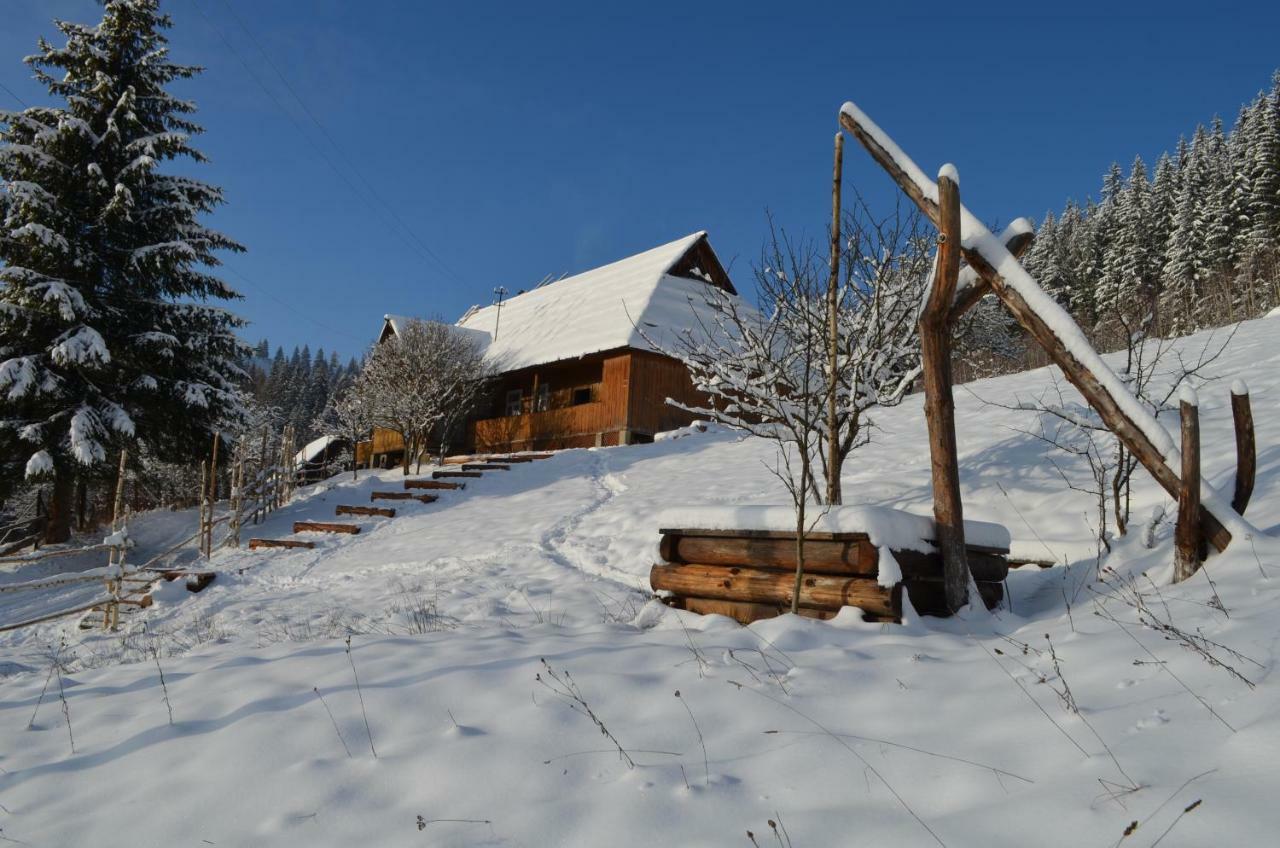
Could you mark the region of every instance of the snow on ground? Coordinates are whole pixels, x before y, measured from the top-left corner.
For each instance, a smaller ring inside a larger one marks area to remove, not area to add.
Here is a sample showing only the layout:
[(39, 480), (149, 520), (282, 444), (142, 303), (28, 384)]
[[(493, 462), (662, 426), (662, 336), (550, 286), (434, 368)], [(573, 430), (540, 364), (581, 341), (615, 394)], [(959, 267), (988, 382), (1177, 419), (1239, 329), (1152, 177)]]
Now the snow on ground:
[[(780, 822), (793, 845), (1115, 845), (1133, 820), (1141, 824), (1122, 844), (1174, 846), (1270, 844), (1279, 826), (1280, 686), (1271, 677), (1280, 636), (1280, 556), (1270, 536), (1241, 539), (1187, 584), (1167, 587), (1171, 527), (1161, 526), (1153, 550), (1142, 545), (1141, 523), (1166, 498), (1142, 475), (1130, 533), (1106, 562), (1112, 584), (1146, 569), (1155, 582), (1140, 581), (1156, 616), (1202, 638), (1224, 666), (1212, 666), (1172, 634), (1138, 626), (1133, 610), (1116, 600), (1098, 601), (1089, 496), (1068, 489), (1052, 464), (1066, 459), (1027, 433), (1034, 416), (982, 404), (980, 398), (1011, 406), (1046, 389), (1052, 373), (1045, 369), (960, 387), (956, 407), (967, 518), (1005, 524), (1018, 554), (1070, 562), (1069, 567), (1018, 569), (1008, 578), (1012, 609), (897, 625), (865, 625), (852, 613), (824, 623), (788, 616), (742, 628), (724, 618), (687, 616), (646, 601), (659, 516), (679, 508), (779, 503), (785, 496), (769, 471), (770, 446), (713, 428), (639, 447), (570, 451), (478, 480), (430, 505), (400, 502), (396, 519), (362, 519), (358, 537), (315, 536), (316, 550), (218, 553), (218, 580), (198, 596), (170, 584), (124, 634), (103, 635), (56, 623), (0, 636), (0, 835), (30, 845), (416, 845), (573, 846), (730, 845), (778, 845), (767, 820)], [(1231, 379), (1248, 378), (1258, 425), (1259, 478), (1249, 519), (1265, 532), (1280, 533), (1280, 349), (1273, 319), (1244, 324), (1200, 391), (1206, 478), (1229, 491), (1233, 470), (1229, 399)], [(849, 501), (929, 514), (929, 469), (920, 397), (878, 415), (874, 443), (856, 454), (843, 481)], [(334, 504), (366, 502), (371, 489), (399, 487), (398, 471), (318, 484), (245, 536), (287, 536), (293, 519), (331, 519)], [(181, 513), (136, 520), (134, 537), (172, 533)], [(66, 638), (64, 675), (49, 677), (51, 648)], [(42, 577), (30, 567), (0, 574), (1, 582)], [(1180, 343), (1194, 354), (1208, 334)]]

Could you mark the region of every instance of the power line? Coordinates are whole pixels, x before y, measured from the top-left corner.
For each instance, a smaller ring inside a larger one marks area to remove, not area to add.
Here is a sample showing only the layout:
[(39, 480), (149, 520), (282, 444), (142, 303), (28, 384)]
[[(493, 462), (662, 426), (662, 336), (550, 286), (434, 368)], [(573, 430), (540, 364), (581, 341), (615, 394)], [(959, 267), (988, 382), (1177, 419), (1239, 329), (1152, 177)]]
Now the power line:
[[(350, 178), (335, 162), (325, 149), (321, 147), (253, 69), (242, 53), (233, 44), (221, 28), (217, 26), (205, 11), (199, 0), (192, 0), (192, 4), (229, 51), (239, 62), (253, 81), (268, 97), (280, 112), (288, 119), (335, 174), (376, 214), (391, 218), (392, 228), (404, 241), (404, 234), (394, 228), (399, 218), (383, 201), (384, 208), (379, 208)], [(448, 274), (460, 282), (465, 282), (444, 263), (401, 222), (400, 226), (418, 243), (406, 240), (407, 245), (418, 250), (424, 257), (433, 261)], [(330, 137), (331, 143), (341, 151)], [(304, 110), (311, 114), (303, 104)]]
[(6, 92), (24, 108), (30, 108), (29, 104), (5, 84), (0, 81), (0, 89), (2, 89)]
[(268, 65), (301, 107), (303, 111), (333, 148), (338, 152), (372, 195), (386, 210), (412, 239), (447, 272), (460, 282), (466, 282), (409, 227), (391, 205), (384, 200), (375, 187), (365, 176), (354, 159), (338, 143), (310, 108), (274, 61), (253, 32), (245, 23), (227, 0), (220, 0), (228, 12), (253, 43)]

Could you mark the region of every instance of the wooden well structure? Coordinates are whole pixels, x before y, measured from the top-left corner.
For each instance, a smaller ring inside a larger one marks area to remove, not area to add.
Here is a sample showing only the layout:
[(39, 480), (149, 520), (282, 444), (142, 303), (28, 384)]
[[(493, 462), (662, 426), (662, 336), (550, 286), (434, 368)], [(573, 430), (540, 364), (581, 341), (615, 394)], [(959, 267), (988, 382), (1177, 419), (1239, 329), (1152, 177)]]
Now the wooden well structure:
[[(650, 578), (653, 589), (670, 592), (669, 605), (696, 613), (726, 615), (744, 624), (790, 611), (795, 579), (797, 549), (794, 532), (666, 528), (661, 530), (660, 554), (664, 562), (652, 567)], [(824, 619), (833, 617), (845, 606), (858, 606), (867, 621), (899, 622), (902, 618), (904, 592), (918, 614), (948, 615), (943, 584), (943, 562), (938, 551), (891, 550), (904, 579), (890, 587), (877, 582), (881, 553), (864, 532), (809, 532), (803, 542), (805, 561), (798, 606), (799, 615)], [(1005, 548), (967, 546), (966, 554), (979, 593), (989, 610), (1004, 598), (1003, 583), (1009, 568)]]
[[(1000, 601), (1006, 551), (967, 545), (960, 491), (951, 366), (952, 333), (956, 321), (985, 296), (992, 293), (1057, 366), (1126, 449), (1178, 503), (1175, 581), (1195, 573), (1209, 546), (1220, 551), (1249, 526), (1242, 517), (1254, 484), (1256, 450), (1247, 390), (1240, 382), (1231, 390), (1237, 452), (1235, 492), (1230, 501), (1203, 482), (1200, 473), (1198, 411), (1194, 396), (1181, 402), (1181, 439), (1177, 443), (1104, 364), (1071, 317), (1039, 288), (1018, 262), (1034, 236), (1029, 222), (1019, 218), (997, 237), (961, 204), (958, 171), (946, 164), (933, 181), (851, 101), (839, 110), (840, 127), (853, 136), (938, 230), (934, 270), (919, 318), (925, 410), (929, 437), (935, 535), (933, 552), (893, 551), (902, 568), (903, 582), (890, 589), (877, 583), (875, 549), (864, 534), (805, 534), (805, 565), (798, 606), (804, 614), (827, 617), (842, 605), (857, 605), (871, 618), (893, 620), (901, 616), (901, 592), (905, 590), (918, 612), (946, 616), (966, 605), (971, 576), (988, 608)], [(673, 593), (666, 602), (696, 612), (725, 614), (744, 622), (778, 614), (780, 604), (790, 605), (796, 562), (796, 533), (719, 532), (663, 529), (663, 563), (652, 568), (652, 588)], [(833, 246), (838, 235), (842, 140), (837, 134), (833, 195)]]

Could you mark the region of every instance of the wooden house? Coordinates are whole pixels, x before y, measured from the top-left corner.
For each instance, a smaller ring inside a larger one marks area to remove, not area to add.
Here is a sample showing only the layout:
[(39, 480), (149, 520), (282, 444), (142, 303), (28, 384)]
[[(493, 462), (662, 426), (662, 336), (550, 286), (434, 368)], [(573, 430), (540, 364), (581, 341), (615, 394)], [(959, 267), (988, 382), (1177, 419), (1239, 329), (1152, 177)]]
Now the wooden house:
[[(702, 231), (643, 253), (517, 294), (499, 304), (472, 309), (456, 324), (460, 331), (483, 334), (486, 359), (498, 373), (488, 400), (468, 427), (466, 448), (481, 453), (632, 444), (651, 441), (656, 433), (689, 424), (693, 416), (667, 403), (668, 398), (689, 402), (700, 401), (682, 362), (655, 351), (652, 341), (664, 347), (708, 315), (708, 286), (737, 298), (737, 292)], [(377, 464), (391, 460), (404, 448), (396, 434), (378, 431), (359, 459)], [(410, 318), (386, 316), (379, 340), (384, 341)]]

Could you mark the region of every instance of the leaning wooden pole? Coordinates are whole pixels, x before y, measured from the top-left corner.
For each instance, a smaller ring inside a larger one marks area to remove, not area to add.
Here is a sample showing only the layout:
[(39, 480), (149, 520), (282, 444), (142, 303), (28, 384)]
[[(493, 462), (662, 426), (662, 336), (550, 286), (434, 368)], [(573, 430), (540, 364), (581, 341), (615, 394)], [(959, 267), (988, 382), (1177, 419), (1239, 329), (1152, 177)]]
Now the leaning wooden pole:
[(1178, 512), (1175, 533), (1175, 565), (1174, 582), (1180, 582), (1189, 578), (1199, 569), (1201, 561), (1202, 540), (1199, 517), (1200, 509), (1200, 484), (1201, 480), (1198, 402), (1195, 392), (1187, 388), (1182, 391), (1180, 398), (1181, 438), (1181, 485), (1178, 497)]
[(928, 428), (936, 539), (943, 561), (944, 592), (949, 610), (954, 612), (967, 604), (969, 579), (963, 525), (963, 508), (960, 491), (952, 386), (949, 317), (960, 270), (960, 207), (958, 182), (953, 168), (947, 167), (938, 177), (940, 231), (934, 272), (930, 290), (919, 320), (926, 419)]
[(1243, 380), (1238, 380), (1233, 383), (1231, 390), (1231, 397), (1236, 449), (1236, 472), (1232, 507), (1243, 516), (1249, 503), (1254, 488), (1256, 473), (1256, 441), (1248, 387)]
[[(1164, 460), (1163, 453), (1140, 426), (1126, 413), (1122, 404), (1059, 336), (1046, 320), (1004, 276), (997, 267), (1014, 259), (997, 239), (978, 239), (973, 246), (961, 246), (961, 254), (966, 263), (988, 284), (1023, 328), (1042, 348), (1115, 435), (1170, 496), (1177, 498), (1180, 490), (1179, 475)], [(938, 201), (926, 193), (895, 156), (899, 157), (914, 171), (919, 171), (900, 150), (888, 151), (879, 139), (879, 130), (864, 116), (851, 111), (852, 104), (847, 104), (840, 112), (840, 122), (895, 181), (903, 191), (936, 226), (940, 225)], [(1203, 533), (1216, 549), (1224, 551), (1231, 541), (1231, 532), (1211, 513), (1202, 507), (1200, 517)], [(989, 260), (985, 252), (990, 252), (995, 259)]]
[(838, 300), (841, 229), (841, 199), (843, 140), (843, 133), (837, 132), (834, 141), (834, 154), (832, 196), (832, 217), (830, 237), (829, 273), (827, 293), (827, 345), (828, 363), (827, 432), (827, 504), (842, 504), (842, 493), (840, 475), (840, 449), (838, 403), (839, 367), (839, 307)]

